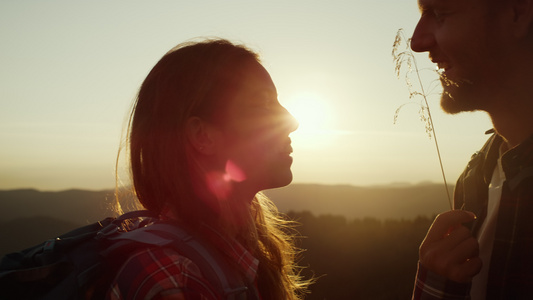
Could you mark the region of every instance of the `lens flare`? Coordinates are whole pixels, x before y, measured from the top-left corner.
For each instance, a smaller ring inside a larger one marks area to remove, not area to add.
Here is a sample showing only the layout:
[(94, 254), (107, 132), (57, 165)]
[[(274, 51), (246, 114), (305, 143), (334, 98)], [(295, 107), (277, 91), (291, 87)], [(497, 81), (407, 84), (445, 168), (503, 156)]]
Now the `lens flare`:
[(211, 193), (219, 200), (227, 200), (231, 194), (233, 187), (233, 182), (241, 182), (245, 180), (246, 176), (243, 170), (230, 160), (228, 160), (226, 164), (224, 172), (216, 171), (208, 172), (206, 175), (206, 179), (207, 185)]
[(236, 182), (241, 182), (245, 180), (246, 176), (243, 170), (232, 161), (228, 160), (225, 167), (226, 174), (227, 176), (227, 180), (233, 181)]

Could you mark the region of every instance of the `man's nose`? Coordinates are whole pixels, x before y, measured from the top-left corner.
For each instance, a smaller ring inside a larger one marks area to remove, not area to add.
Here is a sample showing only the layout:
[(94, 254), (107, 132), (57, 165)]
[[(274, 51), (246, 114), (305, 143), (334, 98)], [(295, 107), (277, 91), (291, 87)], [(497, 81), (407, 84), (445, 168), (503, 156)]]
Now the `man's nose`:
[(428, 19), (421, 18), (418, 23), (413, 33), (410, 44), (412, 50), (416, 52), (422, 52), (429, 51), (436, 43), (434, 35), (431, 24), (426, 20)]

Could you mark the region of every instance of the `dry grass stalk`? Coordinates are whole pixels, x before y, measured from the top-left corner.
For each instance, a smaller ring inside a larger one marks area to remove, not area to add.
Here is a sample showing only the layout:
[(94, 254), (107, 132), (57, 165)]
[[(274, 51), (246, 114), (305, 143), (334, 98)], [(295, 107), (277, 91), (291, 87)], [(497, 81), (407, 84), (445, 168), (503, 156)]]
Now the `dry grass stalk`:
[[(422, 98), (421, 102), (410, 101), (399, 106), (396, 110), (394, 116), (394, 123), (396, 124), (400, 110), (406, 105), (414, 103), (420, 105), (419, 115), (421, 120), (425, 125), (425, 130), (430, 139), (433, 137), (443, 179), (447, 197), (449, 202), (450, 208), (452, 208), (452, 202), (444, 170), (438, 142), (428, 101), (428, 94), (424, 88), (414, 54), (410, 47), (410, 39), (406, 39), (402, 29), (399, 29), (394, 40), (392, 52), (393, 60), (395, 64), (395, 72), (397, 77), (401, 78), (403, 68), (406, 67), (405, 76), (404, 76), (409, 93), (409, 100), (418, 97)], [(414, 73), (420, 89), (421, 90), (414, 89), (410, 76)]]

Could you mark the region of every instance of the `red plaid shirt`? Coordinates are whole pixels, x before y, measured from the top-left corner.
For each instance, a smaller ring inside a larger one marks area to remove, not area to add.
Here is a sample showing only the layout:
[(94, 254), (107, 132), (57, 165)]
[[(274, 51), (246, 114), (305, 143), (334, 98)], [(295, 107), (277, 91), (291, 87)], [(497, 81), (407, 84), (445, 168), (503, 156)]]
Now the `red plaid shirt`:
[[(488, 280), (486, 299), (533, 299), (533, 136), (516, 147), (508, 151), (502, 156), (501, 160), (506, 179), (503, 186), (498, 215)], [(483, 150), (474, 156), (464, 172), (457, 182), (455, 194), (455, 207), (462, 207), (466, 210), (473, 211), (478, 217), (473, 224), (472, 232), (475, 236), (486, 215), (488, 194), (488, 188), (502, 141), (501, 137), (494, 135), (489, 140)], [(419, 265), (413, 299), (470, 299), (470, 285), (451, 282), (427, 270)]]
[[(220, 299), (212, 288), (210, 284), (202, 275), (201, 271), (195, 263), (177, 252), (171, 248), (152, 247), (133, 252), (120, 269), (111, 286), (107, 299), (111, 300), (128, 299), (166, 299), (187, 300), (191, 299), (205, 300)], [(243, 246), (236, 241), (225, 238), (214, 230), (205, 226), (205, 232), (216, 247), (234, 259), (249, 282), (256, 282), (258, 262)]]

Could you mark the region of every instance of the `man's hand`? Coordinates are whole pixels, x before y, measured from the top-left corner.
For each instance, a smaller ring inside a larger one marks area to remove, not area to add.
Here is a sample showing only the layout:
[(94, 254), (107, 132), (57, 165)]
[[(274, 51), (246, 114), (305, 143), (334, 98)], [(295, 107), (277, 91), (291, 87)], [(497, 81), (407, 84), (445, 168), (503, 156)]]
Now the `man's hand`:
[(476, 217), (473, 213), (461, 210), (454, 210), (443, 213), (437, 216), (427, 234), (419, 249), (419, 258), (420, 262), (424, 267), (433, 272), (456, 282), (468, 282), (480, 271), (482, 264), (481, 260), (478, 256), (479, 252), (479, 245), (476, 239), (472, 235), (469, 229), (461, 224), (473, 221)]

